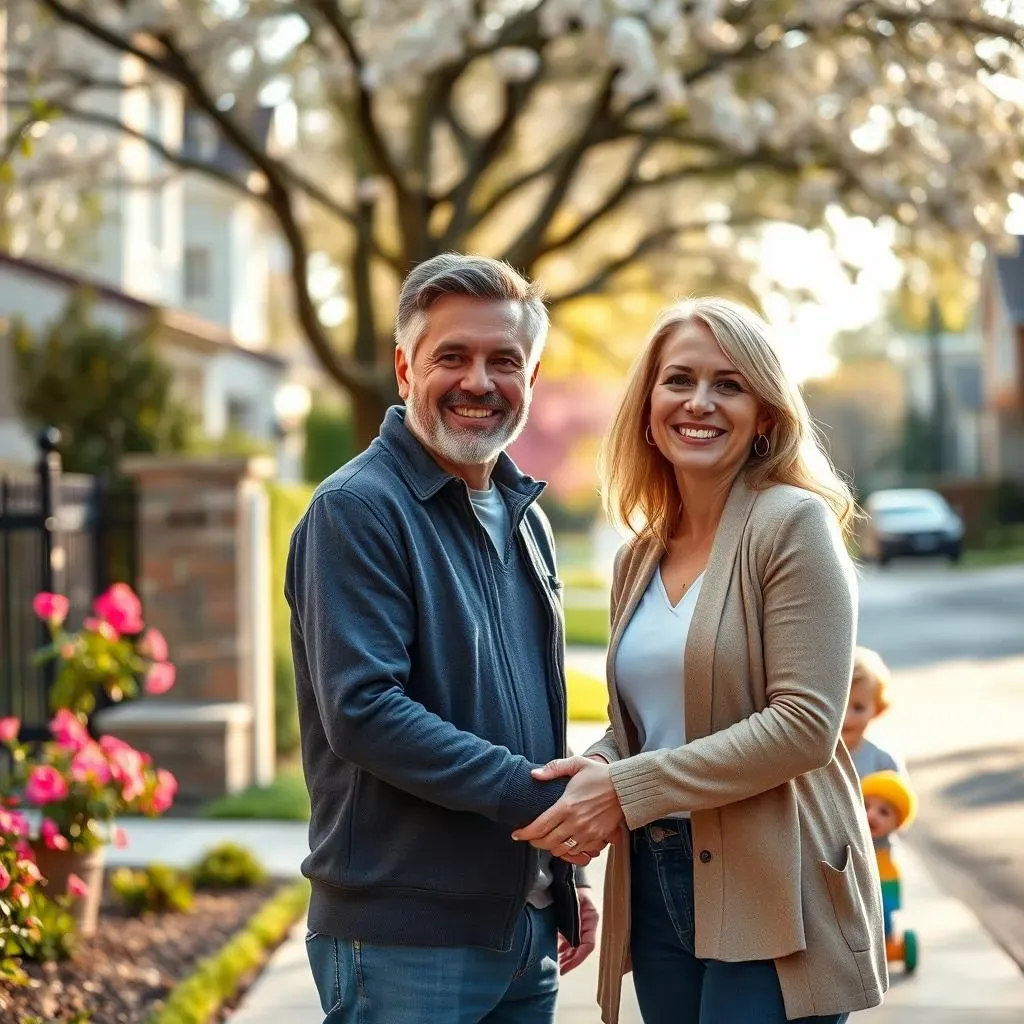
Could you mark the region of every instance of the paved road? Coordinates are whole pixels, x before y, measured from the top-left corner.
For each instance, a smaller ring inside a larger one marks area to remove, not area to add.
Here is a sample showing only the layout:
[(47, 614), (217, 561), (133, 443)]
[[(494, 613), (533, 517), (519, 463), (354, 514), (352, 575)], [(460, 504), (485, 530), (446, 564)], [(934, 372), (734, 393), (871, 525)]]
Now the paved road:
[(921, 801), (921, 811), (911, 839), (941, 883), (972, 906), (992, 934), (1024, 968), (1024, 566), (968, 573), (937, 567), (897, 566), (885, 572), (867, 568), (862, 583), (860, 640), (877, 649), (897, 671), (894, 708), (878, 724), (878, 732), (906, 754)]
[(965, 658), (989, 660), (1024, 654), (1024, 564), (980, 571), (962, 571), (947, 568), (944, 564), (899, 563), (886, 570), (865, 566), (861, 579), (860, 641), (878, 649), (893, 668), (914, 667)]

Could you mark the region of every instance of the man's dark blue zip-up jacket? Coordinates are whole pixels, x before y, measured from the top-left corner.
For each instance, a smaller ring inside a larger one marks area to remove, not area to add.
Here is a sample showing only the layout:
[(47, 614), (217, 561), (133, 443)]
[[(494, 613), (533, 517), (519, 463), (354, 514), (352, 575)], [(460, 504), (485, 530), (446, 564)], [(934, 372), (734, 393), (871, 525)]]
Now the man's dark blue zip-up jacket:
[[(511, 564), (519, 568), (517, 580), (503, 575), (470, 503), (467, 485), (441, 468), (405, 426), (403, 408), (388, 411), (379, 436), (367, 450), (321, 483), (292, 537), (286, 576), (305, 777), (311, 795), (310, 852), (301, 869), (312, 882), (309, 928), (340, 938), (392, 944), (510, 948), (516, 923), (537, 873), (538, 851), (509, 837), (556, 801), (567, 781), (536, 782), (530, 769), (565, 753), (565, 695), (561, 598), (549, 528), (535, 500), (544, 486), (523, 474), (502, 454), (491, 476), (508, 505), (512, 527)], [(555, 859), (553, 893), (560, 932), (578, 943), (578, 905), (570, 867)]]

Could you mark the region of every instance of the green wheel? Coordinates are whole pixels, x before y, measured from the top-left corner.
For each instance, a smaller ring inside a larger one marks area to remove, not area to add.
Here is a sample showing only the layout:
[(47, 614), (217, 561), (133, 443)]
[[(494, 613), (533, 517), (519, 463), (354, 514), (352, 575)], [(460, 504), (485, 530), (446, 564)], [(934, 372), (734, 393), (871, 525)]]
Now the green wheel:
[(909, 930), (904, 933), (903, 939), (904, 951), (904, 956), (903, 956), (906, 972), (911, 973), (916, 969), (918, 961), (918, 945), (916, 932)]

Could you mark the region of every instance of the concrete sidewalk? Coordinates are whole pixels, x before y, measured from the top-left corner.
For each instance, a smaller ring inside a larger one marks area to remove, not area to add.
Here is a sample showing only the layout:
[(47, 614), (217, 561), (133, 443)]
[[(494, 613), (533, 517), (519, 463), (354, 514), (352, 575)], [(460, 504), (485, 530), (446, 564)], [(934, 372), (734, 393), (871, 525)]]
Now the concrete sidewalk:
[[(921, 964), (913, 977), (907, 979), (894, 967), (892, 988), (882, 1008), (856, 1015), (855, 1021), (872, 1024), (1019, 1024), (1024, 1018), (1024, 975), (984, 931), (968, 906), (942, 893), (909, 842), (901, 848), (904, 873), (905, 924), (918, 932)], [(212, 844), (230, 839), (251, 847), (274, 874), (294, 874), (307, 851), (306, 825), (284, 822), (163, 820), (124, 821), (131, 842), (127, 850), (110, 850), (109, 862), (142, 864), (157, 860), (177, 866), (187, 866)], [(304, 924), (300, 924), (275, 954), (232, 1018), (233, 1024), (316, 1024), (323, 1019), (304, 954)], [(596, 1024), (599, 1019), (595, 1002), (597, 954), (563, 980), (557, 1024)], [(580, 751), (604, 730), (598, 725), (573, 725), (569, 744)], [(640, 1024), (641, 1020), (629, 978), (625, 981), (621, 1024)], [(595, 895), (600, 899), (603, 857), (591, 867)]]

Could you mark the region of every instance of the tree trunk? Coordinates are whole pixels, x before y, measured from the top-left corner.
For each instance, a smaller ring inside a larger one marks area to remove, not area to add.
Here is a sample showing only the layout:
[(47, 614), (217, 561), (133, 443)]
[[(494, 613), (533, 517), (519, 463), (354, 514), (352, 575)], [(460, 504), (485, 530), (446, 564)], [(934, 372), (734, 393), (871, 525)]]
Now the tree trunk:
[(370, 390), (350, 391), (355, 444), (359, 451), (363, 451), (379, 433), (380, 426), (387, 410), (392, 405), (400, 401), (393, 379), (390, 386), (383, 384), (378, 388)]

